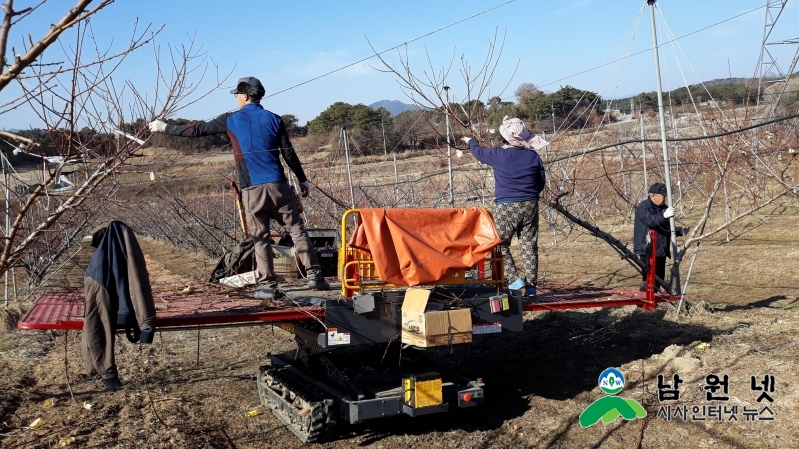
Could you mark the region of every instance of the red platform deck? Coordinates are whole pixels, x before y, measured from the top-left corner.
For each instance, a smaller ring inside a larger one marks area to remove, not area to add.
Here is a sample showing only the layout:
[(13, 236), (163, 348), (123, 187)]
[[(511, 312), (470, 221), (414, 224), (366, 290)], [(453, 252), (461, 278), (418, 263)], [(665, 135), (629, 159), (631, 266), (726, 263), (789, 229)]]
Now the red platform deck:
[[(186, 295), (171, 293), (155, 293), (156, 314), (156, 326), (160, 329), (177, 329), (205, 326), (253, 325), (281, 322), (306, 320), (324, 317), (324, 309), (320, 307), (303, 306), (299, 303), (287, 299), (280, 303), (274, 302), (272, 307), (259, 307), (259, 301), (252, 299), (249, 293), (238, 293), (234, 291), (209, 288)], [(547, 284), (539, 288), (537, 297), (524, 300), (523, 311), (542, 311), (626, 306), (630, 304), (652, 310), (660, 302), (679, 300), (679, 297), (663, 294), (654, 294), (654, 301), (647, 301), (645, 293), (580, 286), (557, 285)], [(18, 328), (33, 330), (81, 330), (83, 326), (84, 295), (82, 291), (48, 292), (34, 302), (18, 323)], [(329, 296), (334, 292), (325, 292)]]
[(679, 301), (680, 297), (667, 294), (654, 294), (652, 300), (647, 300), (647, 293), (643, 292), (580, 286), (546, 284), (538, 288), (537, 296), (533, 298), (524, 298), (523, 305), (523, 311), (543, 311), (626, 306), (631, 305), (653, 310), (659, 302)]
[[(305, 307), (285, 301), (281, 305), (270, 307), (259, 307), (260, 302), (247, 295), (214, 290), (195, 291), (187, 295), (154, 292), (156, 308), (156, 327), (160, 329), (180, 329), (185, 327), (258, 324), (311, 319), (324, 316), (324, 310), (319, 307)], [(84, 298), (82, 290), (67, 292), (48, 292), (33, 303), (31, 307), (21, 318), (18, 324), (18, 328), (36, 330), (81, 330), (83, 326)]]

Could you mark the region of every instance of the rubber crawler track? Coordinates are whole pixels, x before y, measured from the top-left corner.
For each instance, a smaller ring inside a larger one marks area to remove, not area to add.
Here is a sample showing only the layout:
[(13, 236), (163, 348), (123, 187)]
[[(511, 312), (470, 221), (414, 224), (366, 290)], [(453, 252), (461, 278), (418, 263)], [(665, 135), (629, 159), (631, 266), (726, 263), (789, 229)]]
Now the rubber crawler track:
[(285, 367), (264, 366), (259, 369), (257, 378), (260, 399), (262, 404), (271, 410), (274, 415), (278, 419), (301, 440), (306, 443), (318, 441), (331, 436), (335, 429), (338, 413), (336, 401), (329, 394)]

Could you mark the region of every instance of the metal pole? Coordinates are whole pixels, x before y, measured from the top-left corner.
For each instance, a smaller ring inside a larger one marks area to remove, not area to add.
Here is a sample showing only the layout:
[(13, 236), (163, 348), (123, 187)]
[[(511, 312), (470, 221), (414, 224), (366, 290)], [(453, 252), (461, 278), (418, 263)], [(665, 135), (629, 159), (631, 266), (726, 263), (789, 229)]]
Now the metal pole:
[[(5, 186), (5, 207), (6, 211), (5, 216), (5, 236), (8, 237), (10, 232), (10, 200), (9, 183), (8, 172), (6, 168), (6, 162), (5, 155), (0, 155), (2, 158), (1, 165), (2, 163), (2, 169)], [(8, 308), (9, 300), (9, 281), (8, 270), (6, 270), (4, 278), (5, 290), (5, 308)], [(10, 245), (10, 242), (6, 243)]]
[[(548, 151), (548, 146), (549, 146), (548, 144), (544, 146), (545, 159), (549, 160)], [(543, 132), (542, 133), (543, 136), (542, 136), (545, 141), (547, 140), (547, 136), (545, 131)]]
[[(554, 243), (558, 243), (557, 236), (557, 230), (553, 222), (551, 209), (547, 207), (545, 210), (545, 216), (550, 229), (553, 231), (553, 239)], [(548, 152), (548, 144), (544, 147), (545, 159), (549, 159)], [(547, 141), (547, 137), (546, 132), (542, 132), (542, 136), (545, 141)]]
[(676, 313), (677, 317), (679, 317), (680, 312), (683, 305), (684, 304), (685, 292), (689, 283), (691, 275), (698, 253), (701, 241), (697, 243), (687, 275), (685, 285), (682, 290)]
[(396, 151), (392, 151), (393, 156), (393, 160), (395, 179), (394, 192), (395, 198), (395, 202), (398, 206), (398, 177), (397, 166), (396, 155)]
[(381, 115), (381, 125), (383, 141), (384, 151), (384, 155), (387, 155), (387, 151), (385, 135), (384, 122), (384, 118), (382, 112)]
[(445, 110), (448, 114), (445, 114), (446, 128), (447, 150), (448, 167), (449, 183), (449, 204), (450, 208), (454, 208), (454, 201), (453, 180), (451, 158), (450, 133), (450, 124), (448, 110), (449, 112), (449, 95), (448, 97), (449, 86), (443, 86), (446, 93), (446, 98), (447, 104)]
[(649, 186), (648, 179), (647, 164), (647, 160), (646, 147), (643, 141), (645, 139), (644, 120), (642, 111), (639, 107), (639, 113), (641, 128), (640, 126), (640, 131), (642, 150), (642, 156), (644, 175), (644, 186), (645, 192), (647, 191)]
[[(777, 96), (773, 99), (771, 109), (769, 114), (767, 120), (774, 118), (777, 109), (782, 96), (785, 92), (787, 87), (790, 80), (790, 76), (792, 75), (795, 68), (799, 62), (799, 48), (797, 48), (797, 51), (788, 69), (785, 81), (782, 84), (780, 91)], [(799, 43), (799, 39), (794, 39), (789, 42)]]
[[(222, 216), (223, 218), (226, 214), (225, 203), (225, 198), (226, 194), (224, 185), (221, 188), (221, 193), (222, 207), (221, 205)], [(227, 240), (226, 241), (227, 234), (223, 232), (223, 246), (227, 247), (226, 246)], [(223, 221), (224, 223), (224, 218)]]
[[(663, 103), (662, 87), (661, 82), (659, 58), (654, 7), (656, 0), (646, 0), (650, 10), (650, 18), (656, 79), (659, 117), (664, 164), (665, 179), (665, 183), (667, 190), (667, 195), (668, 205), (673, 207), (673, 200), (670, 175), (669, 161), (669, 157), (665, 124), (665, 113)], [(678, 252), (676, 237), (675, 222), (673, 215), (669, 220), (672, 248), (672, 257), (676, 259)], [(679, 276), (677, 276), (676, 285), (678, 295), (681, 288), (679, 280)]]
[[(679, 318), (679, 315), (684, 302), (685, 292), (689, 283), (691, 275), (698, 253), (701, 244), (701, 240), (696, 242), (697, 243), (687, 275), (686, 279), (685, 284), (682, 290), (676, 313), (677, 318)], [(699, 236), (703, 234), (707, 221), (705, 221), (702, 226), (699, 232)]]
[(354, 194), (352, 178), (351, 167), (348, 149), (348, 138), (346, 128), (342, 128), (343, 139), (344, 143), (345, 151), (345, 155), (347, 167), (349, 182), (349, 186), (351, 197), (351, 208), (355, 209)]

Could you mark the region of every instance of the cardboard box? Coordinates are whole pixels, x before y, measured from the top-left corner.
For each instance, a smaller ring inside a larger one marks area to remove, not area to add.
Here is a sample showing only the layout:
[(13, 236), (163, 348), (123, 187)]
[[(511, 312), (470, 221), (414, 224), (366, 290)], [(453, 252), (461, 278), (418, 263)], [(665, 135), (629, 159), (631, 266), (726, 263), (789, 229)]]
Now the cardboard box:
[[(293, 248), (276, 245), (272, 245), (273, 255), (274, 271), (278, 278), (283, 277), (283, 279), (296, 279), (300, 277), (295, 255)], [(253, 270), (247, 272), (235, 274), (219, 279), (220, 283), (227, 286), (237, 288), (253, 285), (257, 284), (257, 270)]]
[(293, 248), (277, 245), (272, 245), (273, 257), (273, 265), (275, 274), (279, 276), (283, 276), (287, 279), (296, 279), (300, 277), (300, 272), (296, 256)]
[(227, 286), (237, 288), (256, 284), (257, 270), (253, 270), (248, 272), (237, 274), (219, 279), (220, 283)]
[(408, 344), (419, 347), (426, 347), (443, 346), (453, 344), (468, 343), (472, 342), (472, 324), (471, 311), (467, 309), (460, 309), (436, 311), (429, 311), (428, 302), (430, 290), (415, 288), (409, 288), (406, 292), (402, 308), (402, 343)]

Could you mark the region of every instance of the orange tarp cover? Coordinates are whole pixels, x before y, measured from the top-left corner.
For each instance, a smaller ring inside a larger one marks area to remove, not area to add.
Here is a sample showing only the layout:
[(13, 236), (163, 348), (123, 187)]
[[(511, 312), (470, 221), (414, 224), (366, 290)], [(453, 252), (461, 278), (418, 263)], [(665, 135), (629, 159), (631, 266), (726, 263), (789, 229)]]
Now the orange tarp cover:
[(381, 281), (392, 284), (411, 286), (434, 283), (459, 270), (472, 267), (487, 256), (500, 242), (492, 217), (486, 209), (474, 207), (454, 209), (360, 209), (358, 223), (350, 241), (350, 246), (371, 253)]

